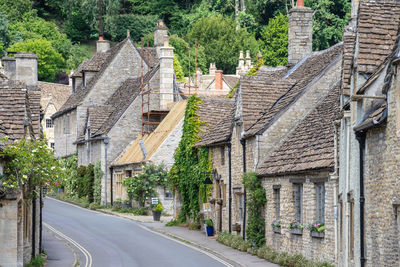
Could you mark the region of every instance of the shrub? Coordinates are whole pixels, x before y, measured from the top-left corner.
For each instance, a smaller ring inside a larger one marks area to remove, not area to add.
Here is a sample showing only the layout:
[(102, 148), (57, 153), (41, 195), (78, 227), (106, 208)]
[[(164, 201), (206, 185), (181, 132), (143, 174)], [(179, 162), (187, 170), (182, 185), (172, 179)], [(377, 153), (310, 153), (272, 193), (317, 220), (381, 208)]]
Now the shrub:
[(207, 227), (213, 227), (213, 221), (211, 219), (207, 219), (206, 221), (205, 219), (205, 223)]
[(101, 206), (99, 204), (95, 203), (90, 203), (89, 208), (89, 209), (94, 210), (101, 209)]
[(162, 212), (163, 210), (163, 208), (161, 204), (157, 204), (156, 208), (155, 206), (155, 211), (158, 212)]

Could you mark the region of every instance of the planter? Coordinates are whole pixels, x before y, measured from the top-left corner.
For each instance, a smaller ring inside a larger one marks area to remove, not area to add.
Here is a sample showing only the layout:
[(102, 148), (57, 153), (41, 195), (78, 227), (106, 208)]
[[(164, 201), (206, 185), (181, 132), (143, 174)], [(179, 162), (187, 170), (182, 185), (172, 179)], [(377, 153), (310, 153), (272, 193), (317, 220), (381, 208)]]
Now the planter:
[(311, 232), (310, 233), (311, 237), (318, 238), (324, 238), (324, 232), (317, 232), (313, 231)]
[(207, 236), (213, 236), (214, 234), (213, 226), (206, 226), (206, 230)]
[(278, 233), (281, 234), (281, 227), (272, 227), (272, 229), (274, 233)]
[(161, 213), (161, 211), (152, 211), (153, 215), (153, 220), (156, 221), (160, 221)]
[(302, 235), (303, 229), (295, 228), (291, 229), (290, 230), (291, 234), (296, 235)]

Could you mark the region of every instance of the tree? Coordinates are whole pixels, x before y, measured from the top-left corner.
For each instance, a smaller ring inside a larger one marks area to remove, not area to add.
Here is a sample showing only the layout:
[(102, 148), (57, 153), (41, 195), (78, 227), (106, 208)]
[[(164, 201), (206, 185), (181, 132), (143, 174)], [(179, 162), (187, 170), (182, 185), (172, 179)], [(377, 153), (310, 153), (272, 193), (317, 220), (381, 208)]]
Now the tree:
[(143, 166), (143, 172), (138, 174), (133, 177), (128, 177), (124, 179), (122, 185), (125, 187), (129, 197), (130, 197), (130, 200), (134, 199), (138, 201), (141, 207), (144, 207), (145, 201), (149, 198), (156, 196), (156, 192), (155, 190), (156, 186), (166, 186), (166, 180), (167, 172), (163, 164), (159, 165), (153, 164), (147, 164)]
[(120, 7), (120, 1), (104, 0), (83, 0), (81, 3), (81, 7), (85, 12), (85, 18), (90, 24), (93, 29), (97, 30), (99, 35), (104, 35), (104, 18), (107, 20), (118, 14)]
[(22, 19), (24, 15), (32, 10), (32, 2), (29, 0), (0, 0), (0, 8), (1, 12), (5, 13), (9, 20), (9, 21), (13, 22), (18, 21)]
[(0, 13), (0, 41), (4, 46), (8, 45), (9, 41), (9, 35), (8, 24), (8, 20), (5, 14), (1, 12)]
[(312, 8), (314, 10), (313, 23), (313, 50), (322, 50), (328, 48), (333, 45), (341, 41), (343, 36), (344, 28), (347, 24), (350, 17), (351, 6), (351, 2), (344, 0), (306, 0), (305, 5)]
[(48, 147), (47, 143), (41, 140), (29, 140), (21, 139), (20, 141), (10, 144), (7, 138), (1, 140), (4, 147), (0, 154), (6, 162), (4, 172), (4, 176), (0, 178), (0, 184), (7, 190), (19, 190), (27, 197), (24, 192), (31, 194), (31, 197), (37, 196), (37, 191), (41, 186), (48, 185), (60, 178), (63, 173), (62, 166), (54, 158), (52, 150)]
[(237, 66), (238, 59), (240, 50), (251, 50), (251, 55), (255, 56), (258, 51), (258, 45), (254, 36), (246, 31), (246, 29), (241, 28), (236, 32), (236, 24), (233, 18), (228, 18), (220, 15), (201, 19), (194, 24), (188, 35), (189, 40), (193, 43), (196, 38), (199, 44), (205, 48), (207, 66), (210, 63), (215, 62), (217, 67), (227, 73), (234, 73)]
[(269, 24), (263, 27), (259, 41), (259, 45), (263, 56), (264, 64), (268, 66), (272, 66), (285, 65), (288, 63), (288, 16), (281, 14), (274, 18), (269, 20)]
[(38, 57), (38, 72), (39, 80), (53, 82), (58, 72), (63, 69), (65, 63), (63, 58), (60, 53), (57, 52), (50, 41), (43, 39), (37, 39), (35, 40), (29, 40), (25, 42), (17, 42), (7, 49), (9, 51), (24, 52), (28, 52), (35, 53)]

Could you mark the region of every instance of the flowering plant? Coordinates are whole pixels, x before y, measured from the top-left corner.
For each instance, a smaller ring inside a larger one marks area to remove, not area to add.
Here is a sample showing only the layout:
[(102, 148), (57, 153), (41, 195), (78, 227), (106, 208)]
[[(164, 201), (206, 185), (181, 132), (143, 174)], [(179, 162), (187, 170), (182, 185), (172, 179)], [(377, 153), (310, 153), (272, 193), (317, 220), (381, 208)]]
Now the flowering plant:
[(290, 221), (289, 228), (292, 229), (303, 229), (304, 227), (303, 225), (295, 220), (294, 219), (291, 223)]
[(272, 227), (276, 228), (280, 228), (281, 227), (281, 223), (280, 220), (273, 220), (271, 224)]
[(313, 222), (315, 223), (311, 223), (307, 224), (306, 229), (310, 231), (311, 232), (316, 232), (321, 233), (325, 231), (325, 225), (318, 222)]

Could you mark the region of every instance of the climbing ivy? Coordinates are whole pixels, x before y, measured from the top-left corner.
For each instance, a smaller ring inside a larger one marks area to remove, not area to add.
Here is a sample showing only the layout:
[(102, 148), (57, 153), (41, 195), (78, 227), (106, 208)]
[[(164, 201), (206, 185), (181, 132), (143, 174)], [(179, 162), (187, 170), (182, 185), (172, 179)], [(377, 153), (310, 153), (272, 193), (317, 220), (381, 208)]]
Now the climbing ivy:
[(267, 202), (265, 189), (262, 187), (261, 182), (256, 173), (251, 172), (249, 173), (244, 173), (243, 178), (243, 182), (244, 186), (247, 191), (248, 195), (247, 202), (248, 218), (247, 225), (247, 239), (252, 242), (255, 246), (260, 247), (265, 243), (265, 220), (263, 215), (262, 217), (262, 211), (265, 204)]
[(202, 101), (198, 96), (194, 95), (188, 99), (185, 114), (182, 137), (174, 155), (175, 162), (170, 170), (167, 178), (173, 190), (177, 190), (181, 194), (182, 200), (182, 208), (179, 216), (180, 222), (189, 219), (196, 221), (198, 220), (197, 215), (200, 210), (200, 204), (205, 202), (210, 191), (211, 185), (204, 185), (203, 182), (207, 176), (211, 177), (212, 163), (209, 154), (208, 148), (195, 148), (194, 145), (200, 141), (199, 134), (201, 125), (205, 124), (196, 113), (198, 106)]
[(101, 188), (102, 190), (101, 182), (104, 173), (103, 172), (101, 168), (101, 164), (99, 160), (94, 166), (94, 174), (95, 178), (93, 186), (93, 199), (96, 204), (100, 205), (101, 199)]

